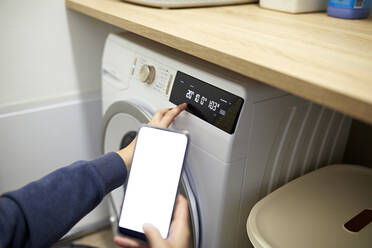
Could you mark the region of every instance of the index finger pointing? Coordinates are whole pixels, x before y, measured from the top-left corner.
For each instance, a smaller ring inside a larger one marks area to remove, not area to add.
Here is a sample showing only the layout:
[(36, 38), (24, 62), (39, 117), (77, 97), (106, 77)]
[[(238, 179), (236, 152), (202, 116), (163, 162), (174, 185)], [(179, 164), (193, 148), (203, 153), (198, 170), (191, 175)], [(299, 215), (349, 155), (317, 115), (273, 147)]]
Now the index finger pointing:
[(170, 110), (166, 113), (165, 114), (160, 122), (163, 127), (167, 127), (172, 123), (176, 116), (178, 116), (180, 112), (181, 112), (186, 109), (187, 105), (188, 104), (184, 103), (177, 106)]

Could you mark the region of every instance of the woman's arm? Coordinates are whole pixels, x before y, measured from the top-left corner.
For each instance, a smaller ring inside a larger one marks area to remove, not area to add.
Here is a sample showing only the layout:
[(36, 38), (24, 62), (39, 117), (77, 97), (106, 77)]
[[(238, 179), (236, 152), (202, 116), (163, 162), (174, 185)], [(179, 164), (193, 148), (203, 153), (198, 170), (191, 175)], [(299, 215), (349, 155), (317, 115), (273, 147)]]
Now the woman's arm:
[(116, 153), (109, 153), (92, 161), (78, 161), (69, 166), (60, 169), (53, 172), (39, 180), (31, 183), (18, 190), (6, 193), (0, 197), (0, 248), (11, 247), (48, 247), (52, 244), (57, 241), (66, 233), (83, 217), (98, 205), (106, 194), (117, 187), (123, 184), (127, 175), (127, 170), (122, 158)]
[[(3, 194), (0, 198), (0, 248), (35, 247), (35, 248), (48, 247), (57, 241), (66, 233), (83, 217), (98, 205), (106, 194), (123, 184), (127, 176), (127, 171), (131, 162), (134, 146), (134, 140), (130, 145), (116, 153), (109, 153), (91, 161), (78, 161), (66, 167), (57, 170), (44, 177), (17, 190)], [(165, 109), (157, 111), (149, 124), (155, 126), (164, 127), (168, 127), (177, 115), (186, 108), (186, 104), (182, 104), (172, 109)]]

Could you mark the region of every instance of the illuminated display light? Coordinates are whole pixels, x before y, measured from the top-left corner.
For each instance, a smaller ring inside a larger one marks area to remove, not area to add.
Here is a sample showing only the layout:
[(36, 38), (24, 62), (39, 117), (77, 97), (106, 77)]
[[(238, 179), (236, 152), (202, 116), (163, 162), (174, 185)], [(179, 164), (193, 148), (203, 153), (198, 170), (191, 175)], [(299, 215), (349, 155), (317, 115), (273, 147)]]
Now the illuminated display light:
[(169, 101), (175, 104), (188, 103), (187, 111), (222, 130), (231, 134), (234, 133), (235, 129), (244, 100), (240, 97), (205, 82), (179, 71), (178, 71), (176, 75)]

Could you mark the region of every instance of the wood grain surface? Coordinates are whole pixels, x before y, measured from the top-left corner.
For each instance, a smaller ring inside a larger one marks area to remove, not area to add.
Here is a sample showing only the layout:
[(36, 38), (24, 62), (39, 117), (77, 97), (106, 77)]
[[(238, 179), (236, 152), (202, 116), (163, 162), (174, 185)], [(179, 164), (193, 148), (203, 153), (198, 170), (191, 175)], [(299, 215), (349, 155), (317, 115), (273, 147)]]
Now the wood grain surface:
[(119, 0), (66, 0), (66, 7), (177, 49), (286, 91), (347, 114), (368, 123), (372, 124), (372, 19), (360, 20), (346, 20), (329, 17), (324, 13), (299, 14), (295, 15), (272, 11), (261, 8), (255, 4), (202, 8), (176, 9), (175, 10), (150, 8), (123, 2)]

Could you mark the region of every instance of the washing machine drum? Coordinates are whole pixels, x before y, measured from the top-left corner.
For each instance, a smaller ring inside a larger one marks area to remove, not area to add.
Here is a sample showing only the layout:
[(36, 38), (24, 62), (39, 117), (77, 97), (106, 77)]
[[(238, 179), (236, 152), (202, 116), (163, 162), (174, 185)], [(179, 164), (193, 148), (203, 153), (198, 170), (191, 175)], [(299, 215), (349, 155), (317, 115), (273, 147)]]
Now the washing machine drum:
[[(153, 114), (153, 110), (149, 110), (138, 104), (126, 101), (120, 101), (111, 105), (106, 112), (104, 116), (103, 150), (104, 153), (117, 151), (129, 145), (136, 136), (138, 130), (142, 124), (147, 124), (151, 119)], [(179, 187), (179, 192), (185, 196), (188, 200), (189, 206), (189, 210), (191, 235), (190, 246), (193, 247), (199, 247), (200, 241), (200, 230), (199, 215), (197, 201), (188, 176), (185, 169)], [(111, 192), (108, 196), (108, 199), (110, 207), (110, 220), (114, 232), (116, 232), (120, 211), (125, 189), (125, 185)]]

